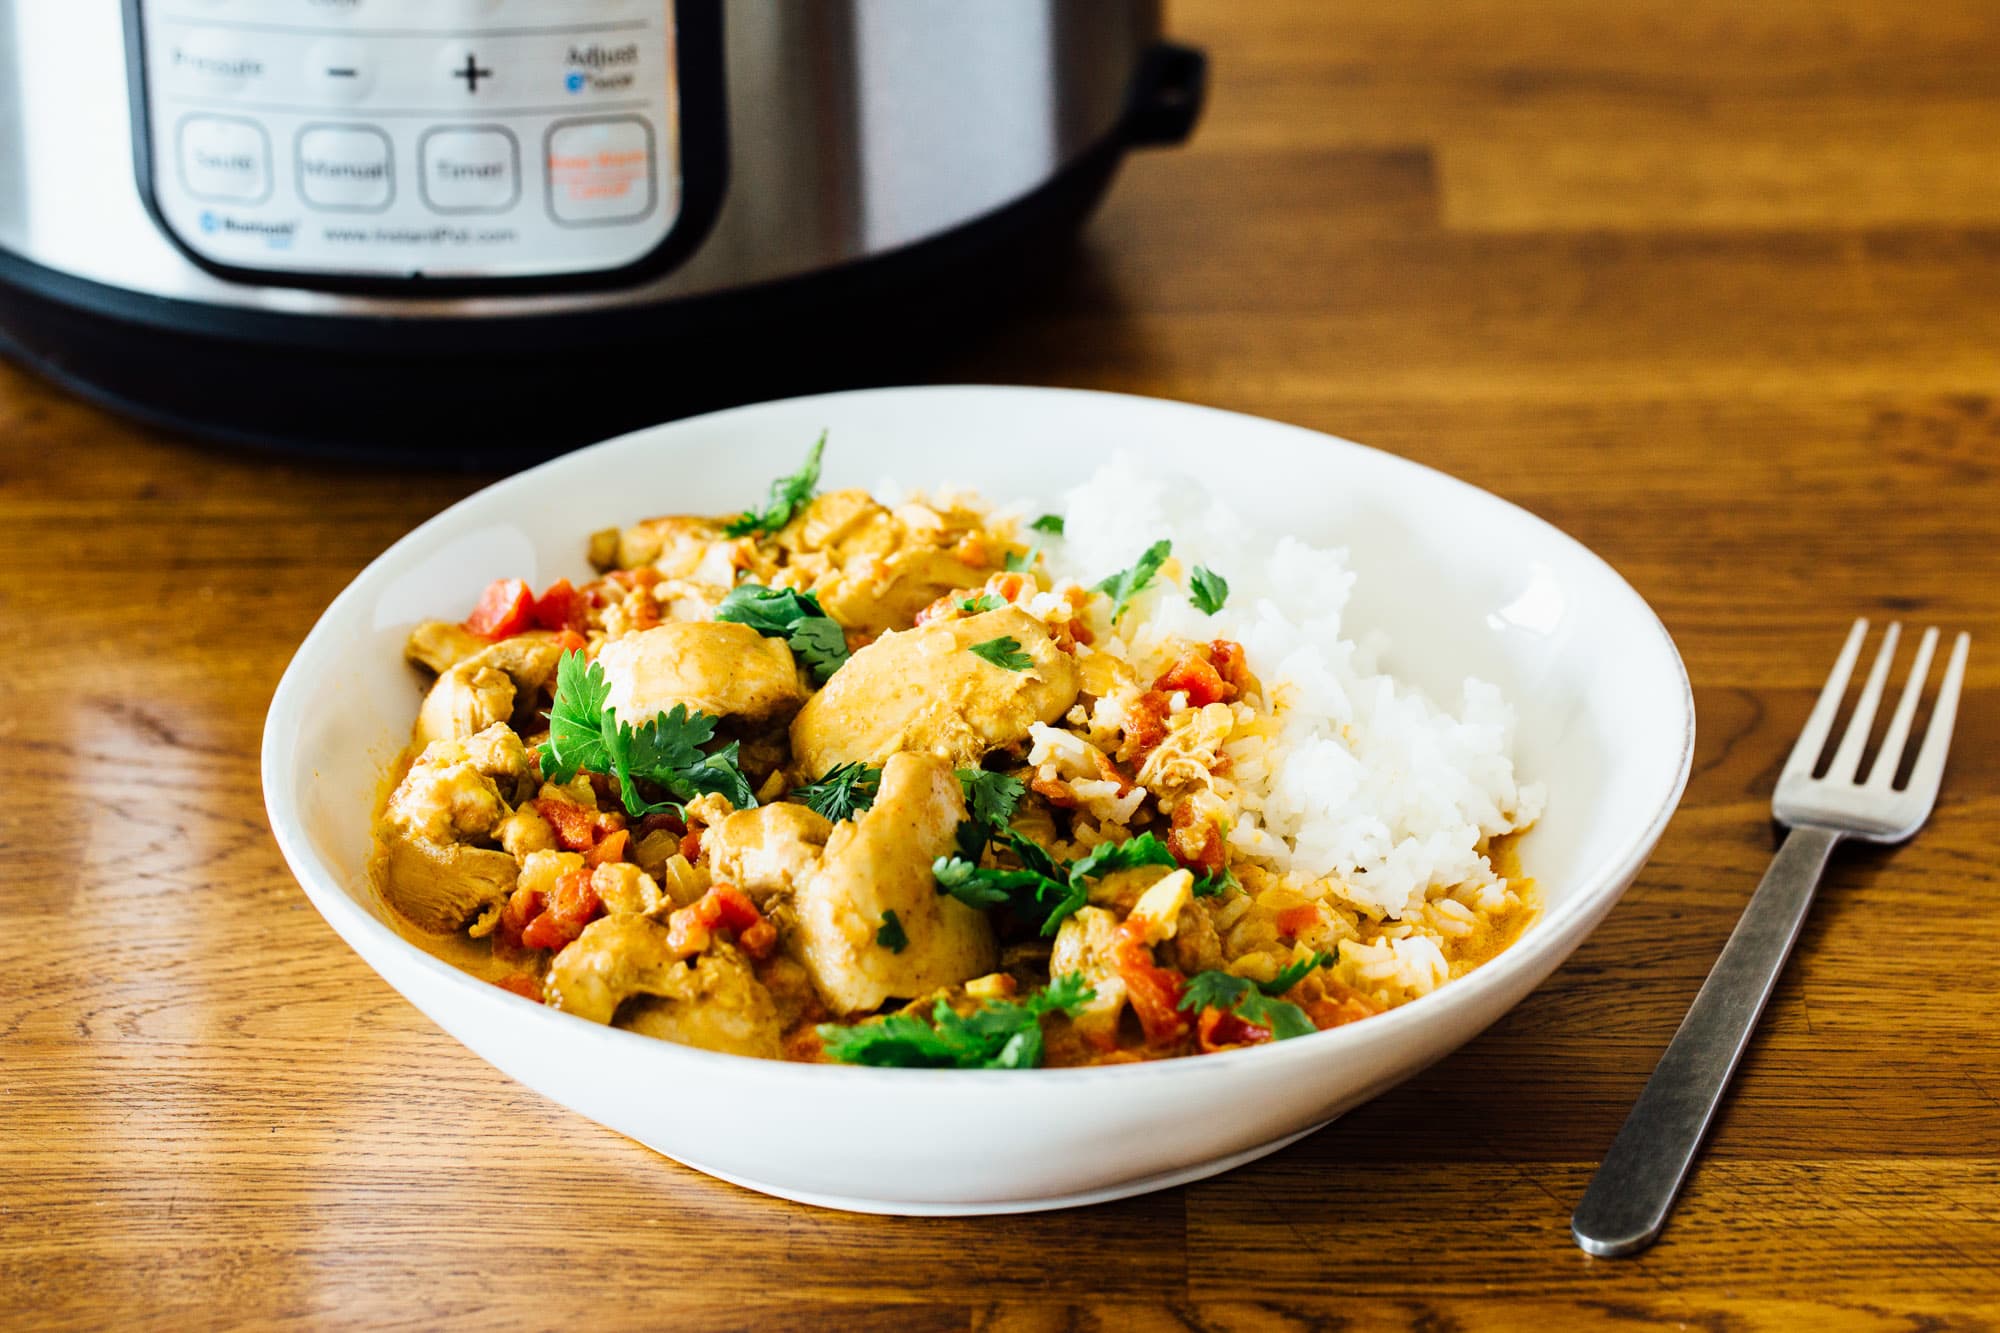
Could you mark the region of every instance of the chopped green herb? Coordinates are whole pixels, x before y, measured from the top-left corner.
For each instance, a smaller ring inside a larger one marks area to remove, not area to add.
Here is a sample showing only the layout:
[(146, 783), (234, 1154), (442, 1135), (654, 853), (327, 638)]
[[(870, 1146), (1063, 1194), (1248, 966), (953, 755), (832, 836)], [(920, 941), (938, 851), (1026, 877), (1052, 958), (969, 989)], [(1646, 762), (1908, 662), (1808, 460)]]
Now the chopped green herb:
[[(932, 867), (941, 892), (946, 892), (979, 909), (1006, 906), (1014, 915), (1031, 924), (1039, 922), (1042, 936), (1053, 936), (1063, 921), (1088, 902), (1089, 880), (1119, 870), (1149, 865), (1172, 866), (1176, 863), (1165, 845), (1149, 832), (1117, 844), (1103, 843), (1072, 863), (1061, 864), (1037, 843), (1003, 826), (994, 830), (994, 837), (1021, 862), (1020, 870), (979, 866), (976, 848), (968, 855), (937, 858)], [(960, 851), (968, 850), (961, 838)]]
[(1198, 609), (1208, 615), (1213, 615), (1224, 607), (1229, 593), (1229, 585), (1224, 577), (1202, 566), (1196, 566), (1191, 572), (1188, 591), (1189, 600)]
[(1052, 1013), (1076, 1014), (1096, 996), (1076, 972), (1054, 979), (1048, 987), (1017, 1001), (988, 1000), (968, 1014), (959, 1014), (946, 999), (937, 1000), (928, 1022), (913, 1013), (899, 1013), (851, 1026), (824, 1024), (817, 1029), (827, 1057), (843, 1063), (896, 1067), (983, 1069), (1019, 1069), (1039, 1066), (1044, 1048), (1041, 1019)]
[[(712, 742), (718, 718), (679, 705), (636, 728), (620, 723), (608, 705), (609, 684), (599, 663), (586, 663), (581, 651), (571, 650), (558, 661), (556, 694), (550, 712), (550, 736), (541, 756), (544, 775), (554, 782), (569, 782), (583, 769), (616, 777), (624, 805), (632, 817), (679, 808), (685, 802), (704, 792), (721, 792), (739, 809), (755, 806), (754, 794), (737, 764), (738, 745), (734, 742), (708, 753), (700, 748)], [(669, 801), (649, 804), (637, 790), (636, 780), (655, 782), (669, 794)]]
[(1061, 536), (1065, 534), (1065, 522), (1062, 516), (1052, 513), (1042, 515), (1029, 524), (1030, 529), (1052, 535)]
[(811, 670), (817, 682), (823, 684), (845, 663), (849, 655), (843, 630), (825, 614), (814, 593), (787, 588), (772, 588), (746, 582), (732, 589), (715, 611), (715, 619), (746, 624), (764, 636), (784, 639), (799, 660)]
[(894, 909), (884, 910), (881, 920), (881, 925), (875, 936), (876, 943), (893, 953), (900, 954), (908, 945), (908, 937)]
[(1112, 621), (1115, 625), (1133, 600), (1150, 585), (1171, 552), (1171, 540), (1163, 539), (1151, 545), (1131, 567), (1108, 577), (1095, 586), (1095, 590), (1113, 598)]
[(1197, 877), (1192, 889), (1193, 896), (1197, 897), (1218, 896), (1237, 886), (1238, 882), (1232, 871), (1227, 867), (1214, 874)]
[(1337, 961), (1335, 954), (1316, 952), (1304, 959), (1297, 960), (1283, 969), (1270, 981), (1257, 983), (1260, 990), (1267, 996), (1276, 997), (1281, 996), (1295, 986), (1315, 969), (1330, 966)]
[(963, 790), (971, 818), (988, 829), (997, 830), (1007, 827), (1026, 788), (1025, 781), (1005, 774), (972, 768), (955, 771)]
[(851, 818), (870, 807), (877, 793), (882, 769), (867, 767), (857, 761), (833, 768), (820, 781), (795, 789), (791, 795), (834, 824)]
[(1040, 544), (1030, 545), (1026, 552), (1011, 552), (1004, 558), (1003, 567), (1006, 572), (1030, 572), (1040, 555), (1041, 549)]
[(972, 598), (963, 600), (958, 603), (959, 610), (969, 614), (980, 614), (1000, 609), (1008, 605), (1007, 600), (991, 593), (982, 593)]
[(1179, 1010), (1197, 1013), (1209, 1008), (1236, 1015), (1245, 1021), (1269, 1030), (1275, 1039), (1282, 1040), (1310, 1034), (1318, 1029), (1298, 1005), (1269, 997), (1257, 983), (1224, 972), (1209, 970), (1190, 977), (1184, 987)]
[(1020, 641), (1012, 636), (1002, 636), (969, 646), (968, 651), (997, 667), (1017, 672), (1030, 668), (1034, 664), (1032, 656), (1023, 651)]
[(769, 532), (784, 527), (816, 493), (821, 471), (821, 458), (828, 434), (824, 429), (809, 451), (805, 462), (797, 472), (777, 478), (771, 483), (766, 506), (761, 510), (749, 510), (724, 526), (724, 535), (738, 537), (757, 532)]

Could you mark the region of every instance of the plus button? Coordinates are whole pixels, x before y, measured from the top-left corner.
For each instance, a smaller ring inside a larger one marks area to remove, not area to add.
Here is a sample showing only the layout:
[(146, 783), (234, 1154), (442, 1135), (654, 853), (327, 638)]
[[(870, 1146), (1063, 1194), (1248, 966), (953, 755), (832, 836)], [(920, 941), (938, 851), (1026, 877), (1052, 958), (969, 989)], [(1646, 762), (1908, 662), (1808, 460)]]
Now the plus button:
[(492, 70), (478, 66), (476, 58), (472, 53), (468, 53), (464, 66), (453, 71), (453, 76), (465, 80), (468, 92), (476, 94), (480, 78), (492, 77)]

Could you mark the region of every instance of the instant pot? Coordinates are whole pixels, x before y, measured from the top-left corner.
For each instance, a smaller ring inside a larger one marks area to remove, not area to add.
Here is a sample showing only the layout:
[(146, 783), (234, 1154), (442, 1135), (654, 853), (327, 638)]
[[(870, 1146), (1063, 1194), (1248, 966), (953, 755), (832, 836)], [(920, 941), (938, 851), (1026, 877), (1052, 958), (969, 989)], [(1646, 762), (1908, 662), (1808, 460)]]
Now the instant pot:
[(1090, 210), (1128, 147), (1181, 141), (1199, 113), (1203, 57), (1161, 40), (1157, 3), (1125, 0), (0, 0), (0, 347), (51, 377), (136, 416), (209, 436), (324, 451), (487, 460), (496, 452), (542, 452), (627, 428), (815, 367), (865, 377), (874, 351), (987, 322), (998, 299)]

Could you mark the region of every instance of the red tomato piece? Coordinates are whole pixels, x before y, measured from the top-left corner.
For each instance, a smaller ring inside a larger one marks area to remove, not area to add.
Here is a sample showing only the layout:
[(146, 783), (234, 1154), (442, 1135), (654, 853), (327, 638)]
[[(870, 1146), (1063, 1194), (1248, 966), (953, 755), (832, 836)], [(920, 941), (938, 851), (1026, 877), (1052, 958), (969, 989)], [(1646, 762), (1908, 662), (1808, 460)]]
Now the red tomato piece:
[(497, 980), (494, 984), (504, 990), (540, 1004), (544, 1001), (542, 983), (537, 977), (527, 974), (514, 974)]
[(1275, 916), (1275, 924), (1281, 936), (1295, 938), (1320, 921), (1318, 908), (1312, 904), (1301, 904), (1280, 910)]
[(1205, 876), (1221, 873), (1227, 862), (1227, 852), (1220, 827), (1211, 819), (1198, 817), (1193, 801), (1182, 800), (1175, 807), (1167, 840), (1169, 849), (1180, 863), (1197, 874)]
[(549, 631), (565, 631), (580, 634), (588, 627), (586, 598), (566, 579), (558, 579), (533, 603), (532, 617), (536, 626)]
[(495, 639), (504, 638), (521, 632), (531, 627), (534, 601), (532, 592), (525, 581), (517, 579), (501, 579), (490, 583), (473, 611), (462, 625), (468, 632), (484, 637)]
[(590, 850), (595, 841), (597, 813), (577, 803), (553, 797), (543, 797), (532, 802), (536, 809), (551, 826), (564, 850), (583, 852)]
[(1209, 660), (1219, 675), (1238, 693), (1246, 692), (1250, 687), (1252, 679), (1247, 668), (1245, 650), (1238, 642), (1218, 638), (1208, 645)]
[(592, 866), (626, 860), (630, 835), (626, 829), (617, 829), (607, 834), (585, 854), (586, 864)]
[(1185, 691), (1191, 706), (1200, 707), (1232, 697), (1236, 691), (1198, 650), (1191, 649), (1180, 656), (1154, 683), (1154, 689), (1171, 693)]
[(1257, 1044), (1272, 1040), (1273, 1033), (1263, 1026), (1252, 1023), (1235, 1014), (1210, 1007), (1203, 1009), (1197, 1027), (1199, 1045), (1204, 1053)]
[(1119, 975), (1126, 984), (1129, 999), (1149, 1042), (1166, 1044), (1184, 1037), (1189, 1025), (1189, 1016), (1180, 1010), (1184, 980), (1179, 973), (1157, 966), (1144, 939), (1121, 926), (1121, 938), (1115, 954)]

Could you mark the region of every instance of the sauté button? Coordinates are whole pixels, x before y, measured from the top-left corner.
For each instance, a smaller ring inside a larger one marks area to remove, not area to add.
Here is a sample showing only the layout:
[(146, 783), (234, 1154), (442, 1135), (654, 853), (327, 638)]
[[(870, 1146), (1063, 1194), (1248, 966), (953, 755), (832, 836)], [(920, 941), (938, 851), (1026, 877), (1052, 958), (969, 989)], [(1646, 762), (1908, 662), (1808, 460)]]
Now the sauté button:
[(357, 125), (315, 125), (300, 130), (296, 150), (300, 194), (307, 204), (317, 209), (333, 211), (373, 211), (386, 208), (393, 198), (393, 162), (390, 138), (379, 129)]
[(611, 224), (642, 219), (654, 209), (656, 187), (652, 127), (636, 116), (558, 122), (547, 135), (548, 207), (554, 221), (571, 226)]
[(190, 194), (204, 200), (243, 203), (262, 202), (271, 192), (271, 151), (268, 136), (257, 122), (235, 117), (192, 115), (182, 119), (177, 130), (177, 157), (182, 182)]
[(512, 132), (496, 127), (470, 127), (466, 128), (438, 128), (427, 131), (419, 143), (420, 181), (424, 202), (434, 211), (442, 213), (498, 213), (514, 206), (520, 195), (519, 151)]

